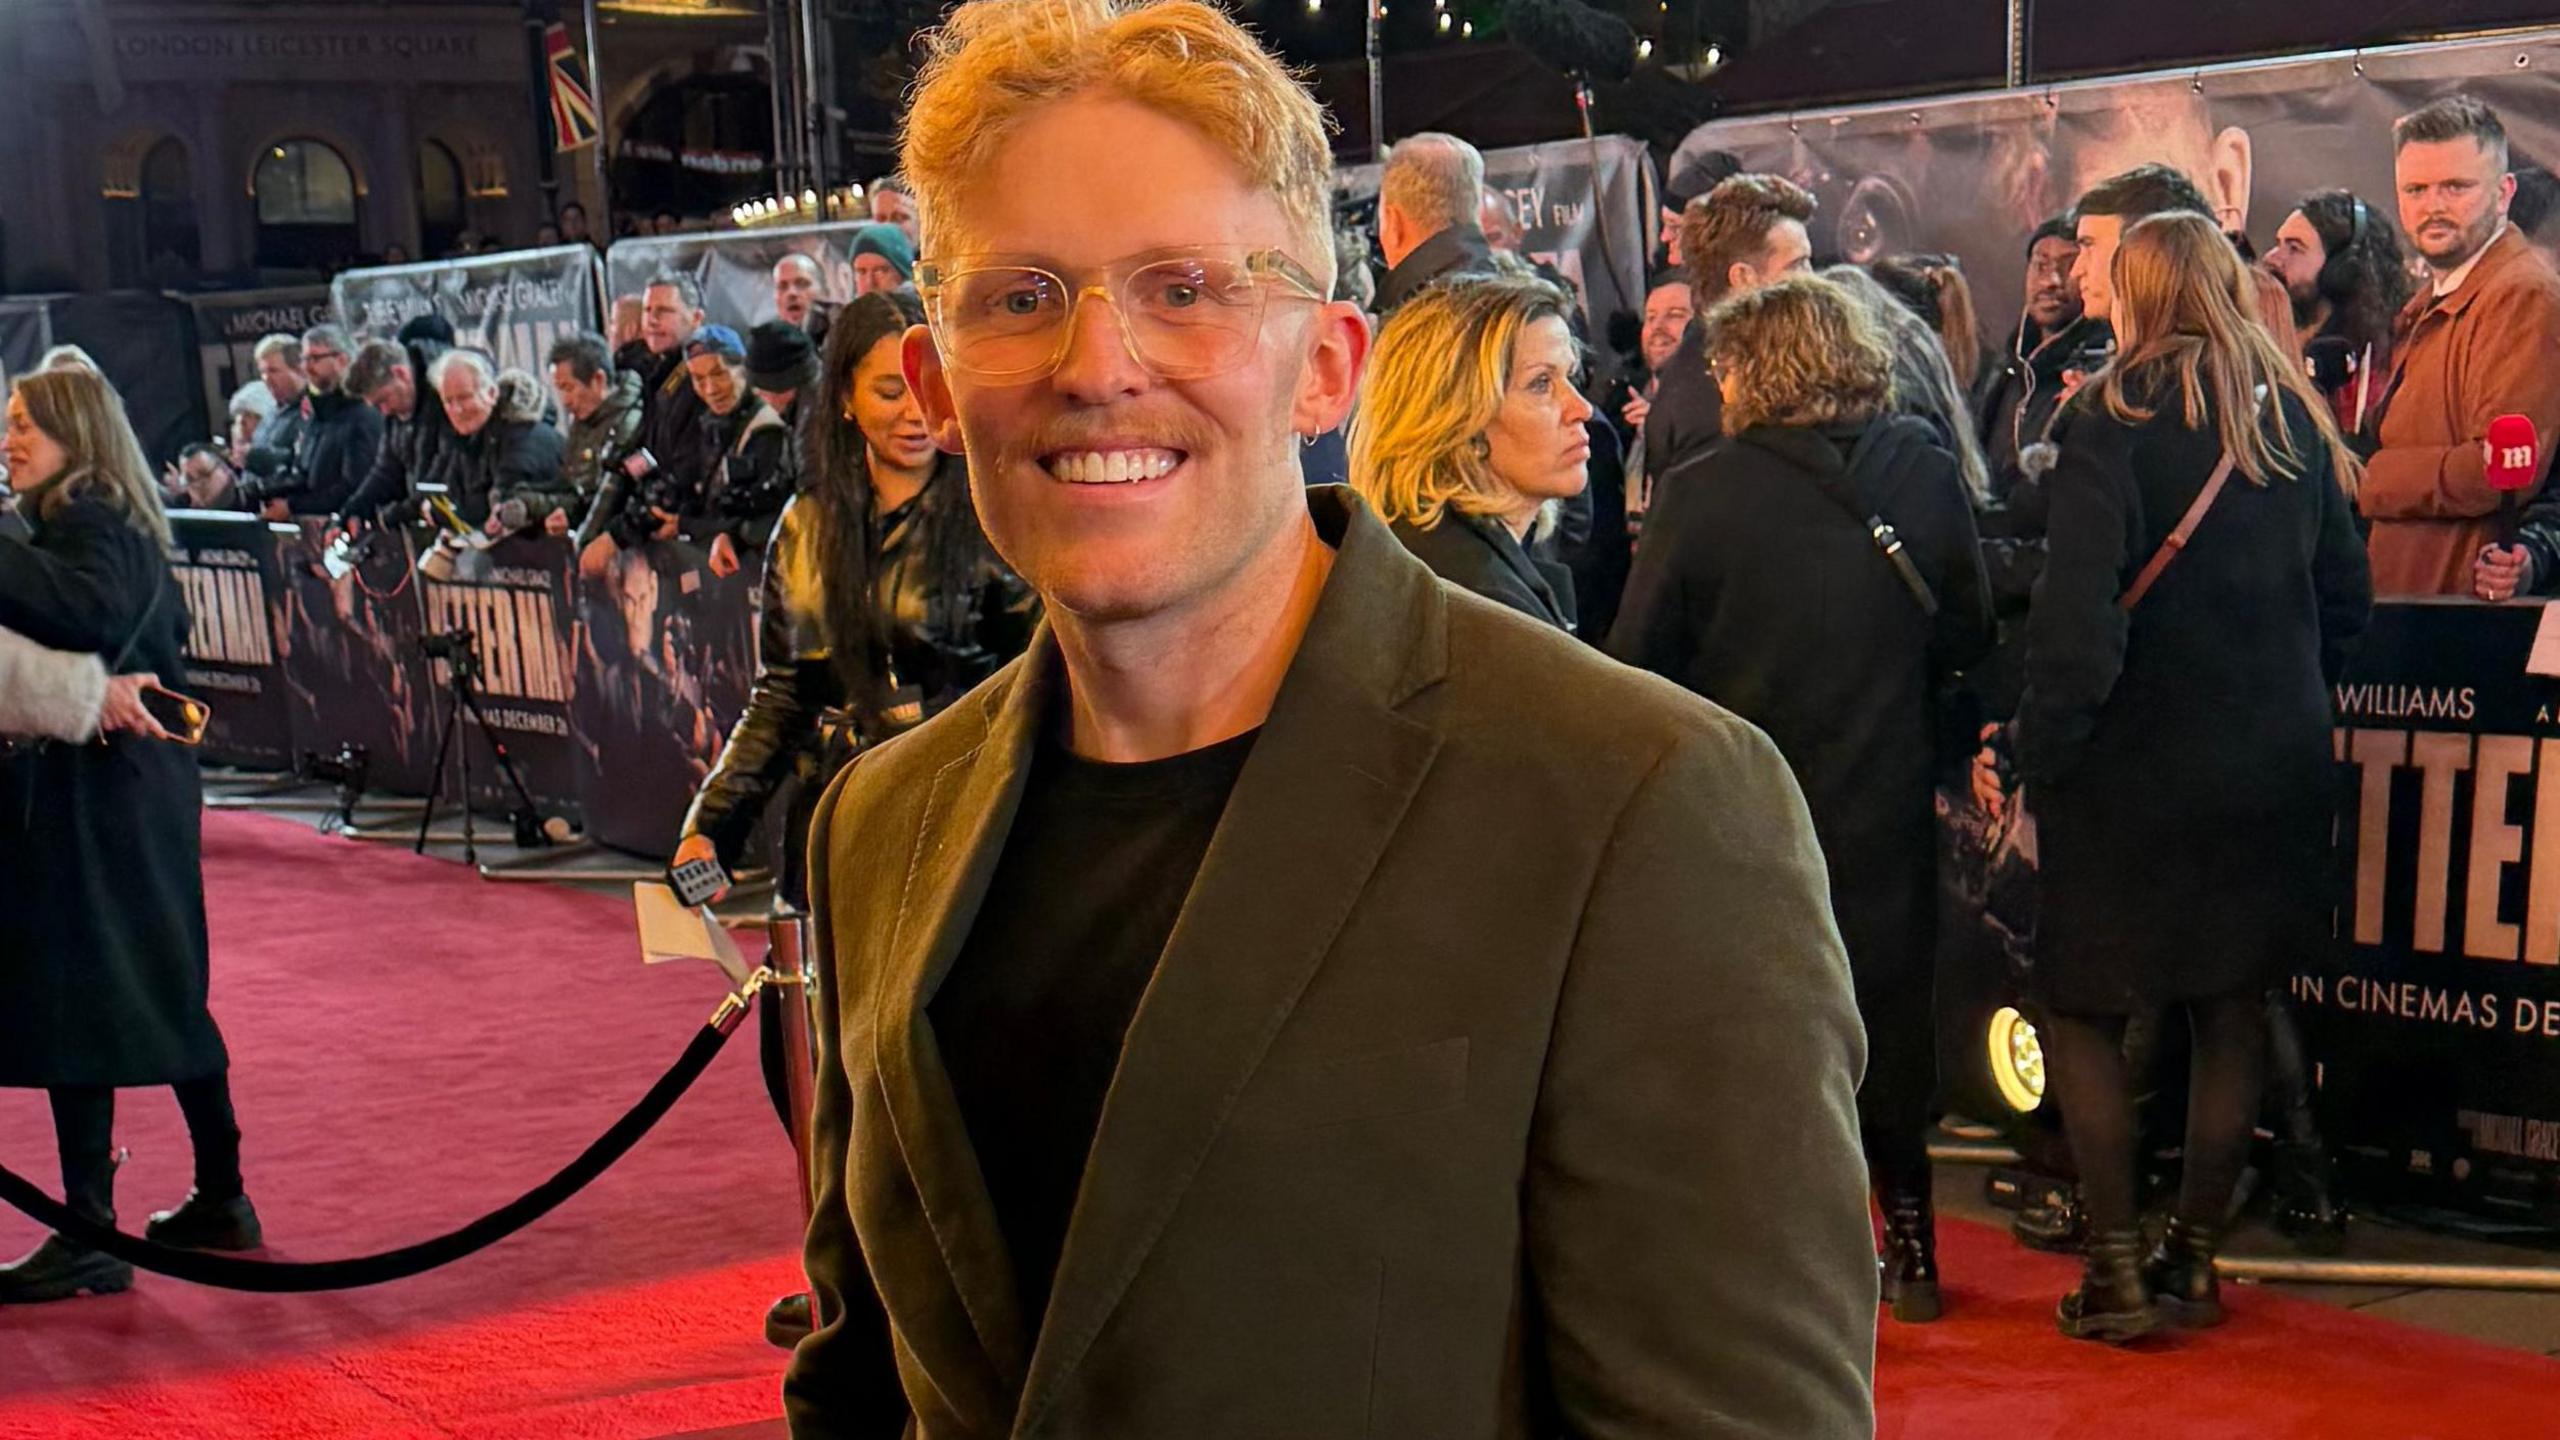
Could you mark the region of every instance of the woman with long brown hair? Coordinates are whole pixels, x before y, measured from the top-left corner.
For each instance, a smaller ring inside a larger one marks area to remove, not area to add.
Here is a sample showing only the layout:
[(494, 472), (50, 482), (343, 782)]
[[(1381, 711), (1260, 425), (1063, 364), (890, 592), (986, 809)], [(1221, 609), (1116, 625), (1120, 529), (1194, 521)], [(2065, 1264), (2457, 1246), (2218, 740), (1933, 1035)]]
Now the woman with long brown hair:
[[(822, 370), (803, 425), (806, 488), (785, 506), (767, 550), (759, 602), (758, 668), (745, 709), (685, 818), (676, 862), (714, 858), (733, 871), (775, 794), (797, 777), (776, 871), (777, 908), (795, 915), (807, 907), (807, 833), (810, 814), (835, 773), (863, 749), (911, 728), (953, 701), (1025, 648), (1037, 619), (1036, 598), (995, 555), (976, 522), (964, 460), (938, 451), (900, 369), (901, 341), (924, 317), (913, 295), (886, 290), (856, 297), (830, 323)], [(789, 1127), (779, 1007), (767, 1006), (761, 1044), (768, 1090)], [(808, 1330), (805, 1294), (779, 1300), (767, 1320), (767, 1338), (787, 1346)]]
[[(2371, 579), (2352, 517), (2356, 464), (2297, 364), (2255, 319), (2252, 277), (2210, 218), (2172, 212), (2128, 228), (2110, 272), (2119, 354), (2066, 408), (2055, 431), (2047, 565), (2027, 624), (2026, 693), (2008, 738), (2037, 826), (2042, 876), (2035, 985), (2046, 1012), (2045, 1052), (2078, 1168), (2090, 1235), (2083, 1283), (2058, 1308), (2059, 1327), (2074, 1338), (2125, 1340), (2165, 1323), (2204, 1327), (2222, 1319), (2212, 1264), (2260, 1100), (2266, 986), (2326, 937), (2332, 754), (2330, 688), (2370, 613)], [(2127, 1017), (2184, 1010), (2194, 1037), (2183, 1176), (2164, 1242), (2146, 1258), (2135, 1194), (2135, 1135), (2122, 1040)], [(1976, 787), (1996, 807), (2005, 801), (1979, 768)]]
[[(115, 1088), (174, 1086), (194, 1146), (195, 1190), (177, 1210), (155, 1215), (145, 1233), (165, 1245), (229, 1250), (260, 1244), (258, 1220), (243, 1191), (224, 1043), (207, 1007), (208, 965), (200, 850), (201, 786), (193, 754), (163, 740), (122, 733), (96, 745), (47, 744), (0, 749), (0, 1085), (49, 1091), (67, 1204), (88, 1219), (113, 1224)], [(189, 617), (164, 557), (171, 534), (152, 478), (119, 398), (95, 371), (71, 366), (20, 377), (8, 402), (5, 448), (11, 489), (33, 539), (0, 539), (0, 624), (42, 645), (100, 656), (109, 672), (147, 672), (178, 686)], [(134, 1278), (127, 1263), (53, 1235), (20, 1262), (0, 1268), (0, 1305), (123, 1291)]]

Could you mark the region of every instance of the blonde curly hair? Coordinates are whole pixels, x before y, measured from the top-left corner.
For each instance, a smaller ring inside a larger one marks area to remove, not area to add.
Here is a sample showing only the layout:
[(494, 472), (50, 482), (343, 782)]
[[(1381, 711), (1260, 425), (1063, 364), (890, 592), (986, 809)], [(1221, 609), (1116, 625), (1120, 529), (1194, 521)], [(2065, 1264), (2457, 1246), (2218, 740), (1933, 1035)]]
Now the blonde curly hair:
[(1730, 435), (1758, 426), (1808, 427), (1867, 420), (1891, 404), (1893, 375), (1890, 342), (1868, 312), (1839, 284), (1817, 276), (1798, 275), (1727, 298), (1706, 314), (1705, 345), (1723, 393), (1723, 429)]
[(947, 260), (939, 237), (950, 234), (955, 198), (988, 168), (997, 147), (1026, 116), (1046, 104), (1094, 90), (1124, 97), (1194, 126), (1228, 153), (1254, 184), (1270, 189), (1299, 239), (1295, 254), (1328, 290), (1332, 284), (1330, 119), (1297, 77), (1224, 12), (1197, 0), (968, 0), (921, 40), (926, 52), (905, 124), (900, 172), (912, 189), (928, 257)]

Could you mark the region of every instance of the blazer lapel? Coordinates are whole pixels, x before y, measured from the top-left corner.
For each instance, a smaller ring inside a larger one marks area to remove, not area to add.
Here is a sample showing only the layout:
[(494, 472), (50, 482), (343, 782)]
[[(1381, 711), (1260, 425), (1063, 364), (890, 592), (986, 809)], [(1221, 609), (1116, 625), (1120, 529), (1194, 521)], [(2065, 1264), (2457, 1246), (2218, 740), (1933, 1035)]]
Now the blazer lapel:
[(866, 1161), (877, 1161), (879, 1183), (863, 1187), (868, 1208), (885, 1221), (901, 1221), (900, 1171), (911, 1182), (923, 1223), (881, 1245), (865, 1244), (865, 1256), (896, 1331), (972, 1435), (1002, 1435), (1009, 1425), (1029, 1357), (1015, 1278), (996, 1215), (926, 1011), (971, 930), (1012, 823), (1056, 682), (1059, 658), (1044, 626), (1008, 688), (978, 697), (988, 724), (983, 740), (938, 771), (927, 798), (872, 1004), (873, 1061), (894, 1133), (872, 1136)]
[(1441, 737), (1394, 708), (1445, 670), (1445, 600), (1424, 567), (1342, 486), (1309, 490), (1320, 531), (1339, 529), (1338, 556), (1319, 607), (1237, 785), (1130, 1029), (1090, 1154), (1024, 1393), (1015, 1435), (1034, 1435), (1145, 1261), (1244, 1086), (1317, 970), (1432, 763)]

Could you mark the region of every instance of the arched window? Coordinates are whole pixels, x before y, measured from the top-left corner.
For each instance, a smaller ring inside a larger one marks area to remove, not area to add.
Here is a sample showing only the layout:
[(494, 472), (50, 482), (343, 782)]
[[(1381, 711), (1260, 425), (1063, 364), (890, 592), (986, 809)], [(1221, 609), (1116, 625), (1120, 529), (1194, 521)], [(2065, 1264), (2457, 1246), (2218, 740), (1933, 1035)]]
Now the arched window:
[(140, 175), (146, 255), (153, 262), (163, 255), (174, 256), (191, 268), (199, 261), (198, 227), (192, 189), (192, 175), (186, 148), (177, 138), (164, 138), (145, 156)]
[(356, 193), (353, 174), (342, 155), (326, 143), (310, 139), (290, 139), (274, 142), (259, 157), (251, 180), (258, 225), (258, 259), (261, 266), (325, 271), (352, 255), (357, 246)]
[(451, 148), (431, 138), (421, 145), (418, 158), (421, 257), (435, 257), (449, 254), (461, 233), (469, 227), (462, 167)]
[(185, 283), (198, 272), (201, 255), (189, 157), (184, 143), (166, 135), (151, 143), (137, 163), (132, 157), (139, 140), (118, 148), (110, 157), (107, 187), (110, 282), (118, 286), (165, 286)]

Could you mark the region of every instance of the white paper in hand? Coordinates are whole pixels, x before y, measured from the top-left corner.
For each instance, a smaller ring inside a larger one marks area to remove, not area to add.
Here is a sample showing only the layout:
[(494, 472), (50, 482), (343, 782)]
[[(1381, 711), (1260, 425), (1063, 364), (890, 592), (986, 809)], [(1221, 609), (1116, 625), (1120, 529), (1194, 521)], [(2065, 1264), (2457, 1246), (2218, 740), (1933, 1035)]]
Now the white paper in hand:
[(733, 940), (707, 907), (689, 909), (661, 881), (642, 881), (632, 885), (645, 964), (684, 959), (705, 959), (718, 964), (734, 985), (744, 985), (751, 971)]

